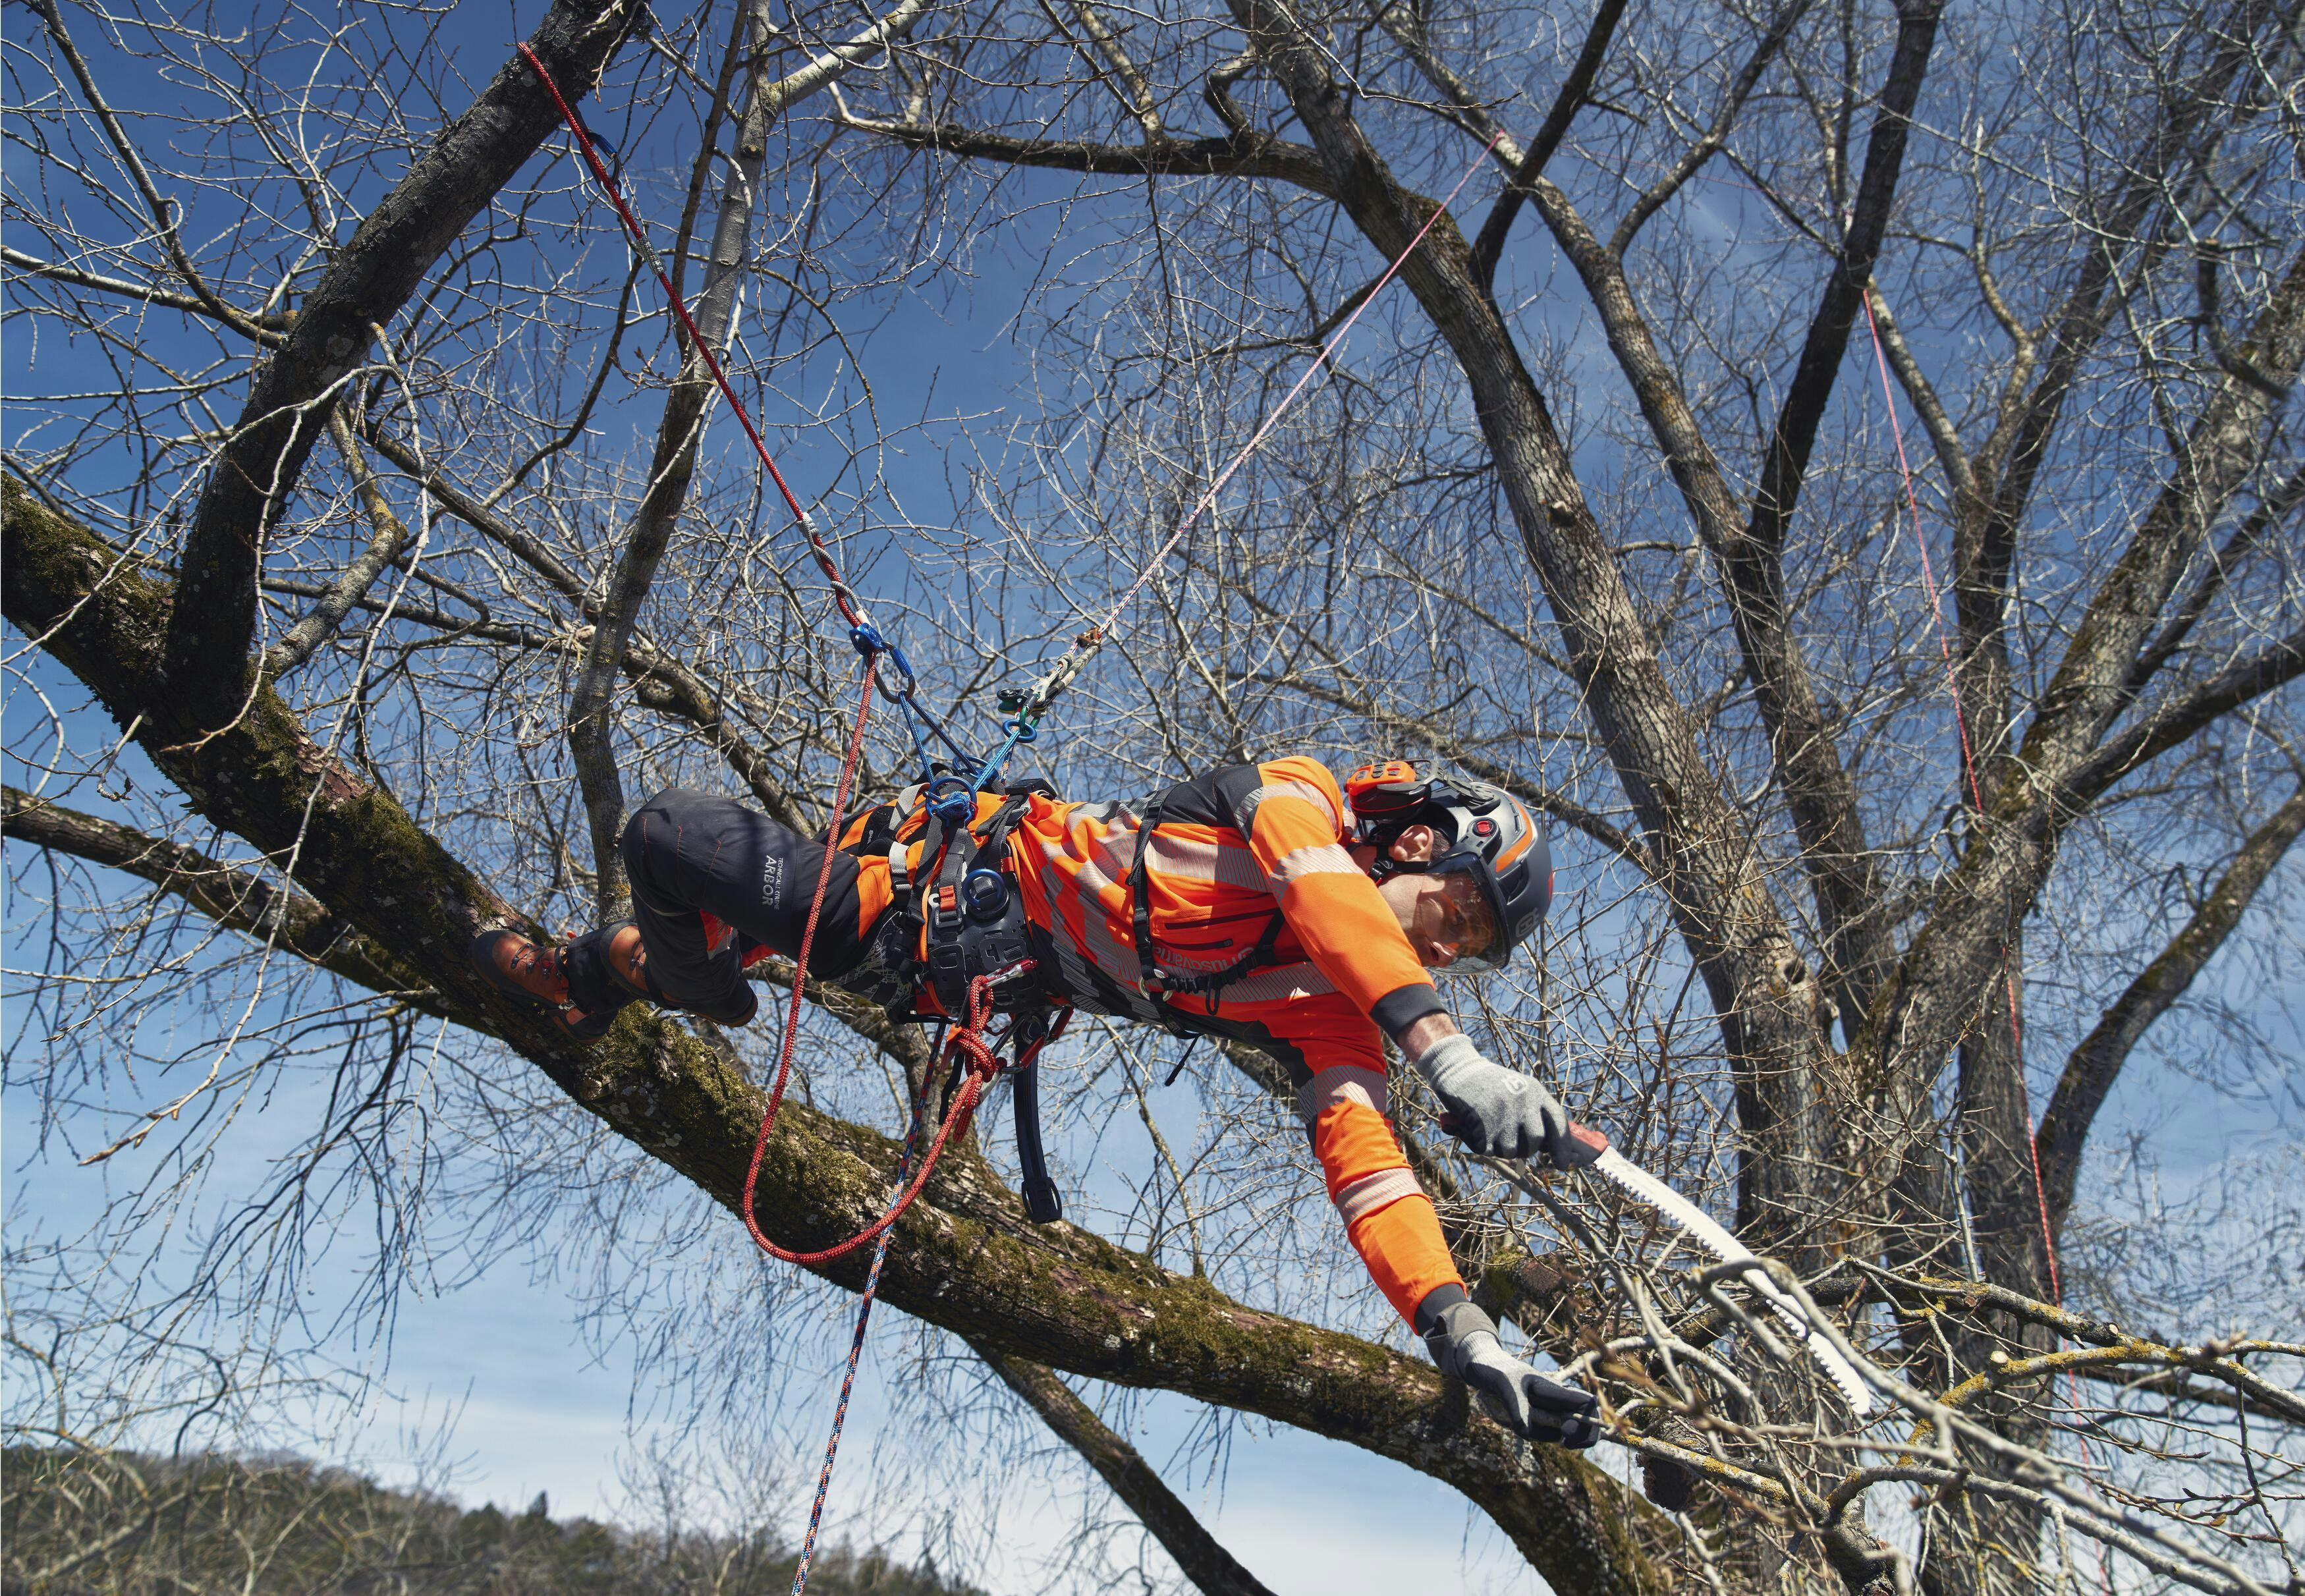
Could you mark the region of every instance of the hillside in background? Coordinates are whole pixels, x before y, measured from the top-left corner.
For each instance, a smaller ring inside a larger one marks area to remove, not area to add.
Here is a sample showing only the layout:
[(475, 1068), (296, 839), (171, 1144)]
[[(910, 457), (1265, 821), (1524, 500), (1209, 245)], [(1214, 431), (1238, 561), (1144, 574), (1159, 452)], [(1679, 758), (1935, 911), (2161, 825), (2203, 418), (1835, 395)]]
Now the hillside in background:
[[(123, 1453), (93, 1457), (13, 1447), (0, 1462), (0, 1596), (191, 1596), (223, 1591), (254, 1596), (351, 1592), (414, 1596), (579, 1596), (591, 1592), (658, 1596), (782, 1596), (792, 1585), (797, 1554), (771, 1534), (727, 1535), (692, 1530), (641, 1532), (585, 1518), (555, 1520), (543, 1495), (515, 1516), (489, 1505), (469, 1510), (437, 1494), (389, 1489), (359, 1473), (290, 1457), (163, 1459)], [(883, 1551), (821, 1551), (809, 1587), (825, 1596), (985, 1596), (974, 1587), (946, 1580), (930, 1563), (902, 1566)]]

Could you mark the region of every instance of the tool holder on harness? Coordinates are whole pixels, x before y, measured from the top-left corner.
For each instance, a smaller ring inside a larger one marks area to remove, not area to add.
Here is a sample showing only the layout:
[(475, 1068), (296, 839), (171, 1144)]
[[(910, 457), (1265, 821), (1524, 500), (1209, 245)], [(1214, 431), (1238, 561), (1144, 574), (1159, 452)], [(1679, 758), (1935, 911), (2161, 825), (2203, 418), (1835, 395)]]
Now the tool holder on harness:
[(1286, 920), (1276, 908), (1255, 944), (1237, 960), (1217, 971), (1189, 973), (1161, 970), (1157, 964), (1152, 934), (1148, 862), (1163, 808), (1175, 789), (1170, 788), (1151, 802), (1138, 826), (1136, 851), (1127, 879), (1135, 950), (1138, 955), (1141, 982), (1147, 997), (1164, 1011), (1161, 1022), (1173, 1035), (1187, 1036), (1194, 1032), (1166, 1014), (1167, 1005), (1161, 1003), (1161, 993), (1203, 996), (1208, 1014), (1215, 1015), (1224, 989), (1255, 970), (1278, 963), (1272, 952)]
[(976, 1001), (1011, 1017), (1005, 1042), (1014, 1045), (1012, 1101), (1024, 1196), (1030, 1218), (1040, 1225), (1062, 1218), (1061, 1196), (1048, 1171), (1039, 1118), (1037, 1055), (1062, 1031), (1071, 1011), (1055, 1001), (1039, 980), (1032, 929), (1008, 857), (1008, 842), (1033, 791), (1052, 792), (1044, 782), (1009, 783), (1006, 800), (976, 834), (965, 824), (950, 825), (933, 802), (928, 802), (922, 883), (911, 882), (906, 841), (892, 840), (889, 855), (894, 896), (926, 935), (925, 983), (948, 1014), (966, 1014)]

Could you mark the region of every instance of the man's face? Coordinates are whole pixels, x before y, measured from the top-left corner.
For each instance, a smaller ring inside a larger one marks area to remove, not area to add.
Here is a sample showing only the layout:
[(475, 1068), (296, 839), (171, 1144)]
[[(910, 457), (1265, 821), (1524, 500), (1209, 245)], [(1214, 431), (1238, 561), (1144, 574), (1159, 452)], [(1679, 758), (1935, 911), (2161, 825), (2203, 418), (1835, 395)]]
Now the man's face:
[[(1456, 871), (1436, 875), (1411, 873), (1391, 875), (1377, 884), (1379, 891), (1397, 917), (1419, 962), (1433, 970), (1444, 970), (1461, 957), (1481, 954), (1490, 947), (1497, 933), (1494, 919), (1482, 893), (1469, 876)], [(1395, 861), (1411, 863), (1430, 862), (1441, 844), (1438, 835), (1430, 826), (1408, 827), (1388, 851)], [(1372, 850), (1363, 850), (1365, 864), (1374, 861)]]

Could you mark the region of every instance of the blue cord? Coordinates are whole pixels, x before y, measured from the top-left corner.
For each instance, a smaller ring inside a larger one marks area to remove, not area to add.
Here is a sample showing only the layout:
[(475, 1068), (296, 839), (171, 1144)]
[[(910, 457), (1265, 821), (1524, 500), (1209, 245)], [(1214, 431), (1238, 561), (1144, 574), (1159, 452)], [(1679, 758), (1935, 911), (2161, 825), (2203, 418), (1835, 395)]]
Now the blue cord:
[(972, 760), (944, 726), (917, 701), (917, 679), (904, 651), (869, 622), (852, 626), (849, 639), (863, 658), (876, 666), (885, 657), (901, 677), (901, 686), (884, 685), (884, 692), (900, 707), (917, 757), (927, 809), (949, 828), (965, 824), (974, 815), (975, 793), (989, 789), (1013, 750), (1037, 738), (1037, 717), (1021, 713), (1002, 724), (1007, 735), (997, 750), (980, 766), (973, 783), (951, 772), (938, 773), (923, 731), (924, 726), (952, 752), (959, 767), (965, 769)]

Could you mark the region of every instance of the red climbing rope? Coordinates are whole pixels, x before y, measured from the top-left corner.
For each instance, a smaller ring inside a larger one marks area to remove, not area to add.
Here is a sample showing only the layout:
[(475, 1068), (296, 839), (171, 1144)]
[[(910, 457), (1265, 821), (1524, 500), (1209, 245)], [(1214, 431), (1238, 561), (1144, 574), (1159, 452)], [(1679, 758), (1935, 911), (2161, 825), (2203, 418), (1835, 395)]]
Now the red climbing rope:
[[(1954, 713), (1965, 777), (1973, 808), (1981, 819), (1985, 809), (1976, 758), (1952, 651), (1944, 626), (1940, 597), (1922, 527), (1917, 495), (1900, 425), (1896, 425), (1896, 406), (1868, 287), (1863, 298), (1877, 368), (1892, 426), (1900, 467), (1910, 514), (1922, 577)], [(2028, 1146), (2047, 1272), (2053, 1297), (2062, 1303), (2059, 1261), (2049, 1219), (2028, 1088), (2023, 1079), (2023, 1040), (2013, 974), (2003, 947), (2002, 969), (2013, 1048), (2017, 1052), (2019, 1083), (2026, 1117)]]
[(710, 344), (702, 338), (664, 267), (595, 148), (589, 133), (542, 62), (528, 43), (518, 45), (556, 104), (602, 191), (608, 196), (634, 242), (666, 293), (669, 306), (688, 335), (691, 348), (700, 355), (722, 395), (729, 404), (782, 497), (827, 579), (842, 615), (853, 627), (870, 624), (862, 602), (846, 582), (813, 522), (781, 474), (755, 425), (736, 395)]
[[(983, 1033), (990, 1016), (991, 977), (979, 977), (970, 984), (966, 1015), (953, 1025), (937, 1064), (951, 1059), (964, 1065), (960, 1085), (926, 1150), (905, 1179), (920, 1135), (922, 1106), (937, 1069), (922, 1083), (897, 1173), (904, 1187), (888, 1210), (862, 1232), (831, 1247), (808, 1251), (784, 1248), (764, 1235), (755, 1218), (756, 1185), (789, 1080), (812, 947), (826, 900), (832, 863), (868, 726), (878, 658), (888, 648), (840, 572), (817, 528), (783, 477), (713, 351), (700, 331), (580, 119), (534, 50), (524, 42), (519, 47), (556, 104), (590, 170), (667, 295), (668, 303), (768, 471), (824, 574), (863, 658), (857, 709), (836, 785), (828, 838), (796, 959), (776, 1074), (743, 1186), (740, 1210), (749, 1234), (765, 1253), (787, 1262), (812, 1267), (841, 1258), (871, 1241), (876, 1244), (860, 1299), (848, 1359), (793, 1590), (799, 1596), (804, 1590), (870, 1317), (895, 1224), (923, 1189), (949, 1139), (968, 1125), (989, 1082), (1003, 1065)], [(1061, 1028), (1061, 1023), (1017, 1053), (1016, 1065), (1024, 1068)]]

